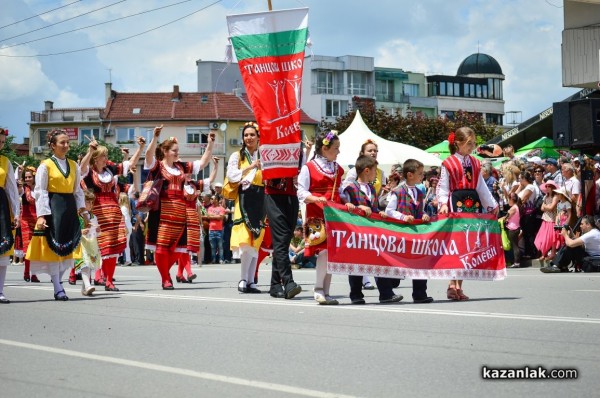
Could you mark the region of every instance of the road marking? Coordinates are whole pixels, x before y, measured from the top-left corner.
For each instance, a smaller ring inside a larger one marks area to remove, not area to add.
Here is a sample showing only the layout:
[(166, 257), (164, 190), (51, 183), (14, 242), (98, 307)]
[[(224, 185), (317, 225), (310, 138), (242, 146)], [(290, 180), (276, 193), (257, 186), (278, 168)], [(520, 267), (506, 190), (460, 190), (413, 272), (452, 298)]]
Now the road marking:
[(328, 398), (340, 397), (341, 398), (357, 398), (353, 396), (335, 393), (331, 393), (280, 384), (257, 381), (204, 372), (200, 372), (188, 369), (173, 367), (125, 359), (81, 352), (51, 347), (9, 340), (0, 339), (0, 344), (14, 347), (34, 350), (84, 359), (110, 363), (118, 365), (127, 366), (190, 377), (224, 383), (280, 392), (290, 394), (300, 395), (309, 397)]
[[(223, 298), (181, 295), (161, 293), (145, 293), (120, 291), (103, 294), (107, 296), (114, 295), (145, 298), (153, 298), (171, 300), (181, 300), (211, 302), (243, 304), (250, 305), (289, 306), (312, 308), (323, 310), (337, 310), (400, 313), (431, 315), (454, 316), (534, 321), (549, 322), (559, 322), (593, 324), (600, 324), (600, 318), (567, 317), (523, 314), (446, 310), (418, 308), (404, 308), (403, 303), (396, 304), (355, 306), (351, 305), (329, 306), (320, 306), (311, 300), (309, 301), (274, 299)], [(53, 290), (42, 286), (6, 285), (12, 287), (39, 290)], [(67, 293), (74, 293), (80, 290), (66, 289)]]

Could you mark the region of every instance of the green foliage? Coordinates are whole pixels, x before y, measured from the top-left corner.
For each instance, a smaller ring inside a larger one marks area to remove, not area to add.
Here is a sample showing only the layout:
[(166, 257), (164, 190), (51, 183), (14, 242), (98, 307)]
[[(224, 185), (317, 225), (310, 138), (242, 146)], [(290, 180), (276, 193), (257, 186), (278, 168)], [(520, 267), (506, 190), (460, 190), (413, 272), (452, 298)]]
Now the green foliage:
[(15, 168), (15, 163), (21, 165), (25, 162), (25, 166), (32, 166), (36, 168), (39, 166), (40, 161), (29, 155), (21, 156), (17, 155), (12, 146), (13, 141), (15, 136), (8, 136), (5, 143), (4, 147), (0, 151), (0, 155), (6, 156)]
[[(88, 144), (86, 143), (77, 144), (71, 143), (69, 151), (67, 154), (67, 158), (77, 161), (79, 156), (84, 157), (88, 150)], [(101, 145), (107, 147), (108, 151), (108, 159), (116, 163), (120, 163), (123, 159), (123, 155), (119, 147), (105, 142), (101, 140), (96, 141)]]
[[(456, 112), (454, 120), (449, 120), (444, 117), (430, 118), (424, 115), (415, 113), (407, 116), (392, 115), (383, 108), (376, 109), (374, 101), (353, 97), (355, 108), (359, 109), (365, 123), (374, 133), (383, 138), (417, 147), (423, 149), (430, 147), (446, 139), (450, 132), (464, 126), (472, 127), (477, 136), (477, 143), (480, 144), (487, 141), (502, 132), (496, 125), (485, 125), (482, 115), (461, 111)], [(356, 109), (345, 115), (337, 118), (335, 123), (322, 123), (326, 129), (332, 129), (343, 132), (351, 125), (356, 113)]]

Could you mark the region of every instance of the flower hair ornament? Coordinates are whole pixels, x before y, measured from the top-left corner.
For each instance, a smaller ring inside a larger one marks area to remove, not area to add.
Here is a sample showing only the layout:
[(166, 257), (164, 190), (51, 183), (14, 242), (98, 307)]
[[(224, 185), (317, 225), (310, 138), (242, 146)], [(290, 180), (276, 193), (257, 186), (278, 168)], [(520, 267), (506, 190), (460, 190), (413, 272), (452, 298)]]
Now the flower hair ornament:
[(377, 145), (376, 142), (371, 139), (367, 139), (363, 144), (363, 145), (370, 144)]
[(176, 137), (171, 136), (171, 137), (168, 138), (168, 140), (173, 142), (177, 144), (178, 144), (178, 141)]
[(246, 127), (250, 127), (254, 128), (258, 133), (259, 131), (259, 127), (257, 123), (253, 122), (247, 122), (244, 124), (244, 128)]
[(323, 137), (322, 143), (325, 147), (326, 146), (330, 145), (332, 139), (336, 136), (337, 136), (337, 131), (335, 130), (330, 130), (324, 138)]
[(8, 136), (9, 132), (9, 130), (7, 129), (0, 128), (0, 135), (3, 135)]
[(448, 137), (448, 141), (450, 145), (454, 145), (455, 143), (455, 134), (452, 130), (452, 133), (451, 131)]

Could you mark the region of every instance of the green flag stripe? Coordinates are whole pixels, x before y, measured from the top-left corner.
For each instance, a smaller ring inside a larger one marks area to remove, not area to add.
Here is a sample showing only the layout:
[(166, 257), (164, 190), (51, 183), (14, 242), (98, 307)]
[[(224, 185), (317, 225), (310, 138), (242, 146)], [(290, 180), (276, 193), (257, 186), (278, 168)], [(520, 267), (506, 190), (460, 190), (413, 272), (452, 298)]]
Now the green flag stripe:
[(250, 58), (288, 55), (300, 53), (305, 50), (307, 35), (307, 28), (303, 29), (263, 34), (247, 35), (237, 36), (231, 37), (232, 44), (238, 61)]
[[(451, 232), (460, 230), (465, 226), (473, 226), (474, 219), (455, 219), (450, 222), (445, 222), (442, 227), (439, 223), (433, 224), (415, 224), (406, 226), (395, 224), (390, 224), (388, 229), (403, 228), (402, 233), (415, 234), (419, 234), (433, 232)], [(326, 206), (325, 210), (326, 220), (333, 222), (349, 223), (361, 227), (375, 227), (375, 221), (361, 216), (342, 211), (337, 211)], [(491, 226), (490, 233), (500, 233), (500, 228), (498, 222), (490, 222), (487, 220)], [(473, 229), (469, 232), (475, 232)]]

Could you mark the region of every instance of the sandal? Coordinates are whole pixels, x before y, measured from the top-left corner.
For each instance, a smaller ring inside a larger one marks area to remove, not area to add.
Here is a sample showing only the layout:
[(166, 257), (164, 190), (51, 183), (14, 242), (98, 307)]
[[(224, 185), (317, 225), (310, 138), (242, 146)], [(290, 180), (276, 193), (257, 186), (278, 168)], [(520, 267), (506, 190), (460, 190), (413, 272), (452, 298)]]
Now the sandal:
[[(56, 301), (68, 301), (69, 299), (66, 295), (66, 294), (64, 290), (62, 290), (54, 294), (54, 297)], [(62, 296), (61, 294), (62, 292)]]
[(457, 289), (457, 295), (458, 293), (459, 300), (464, 301), (469, 300), (469, 297), (464, 294), (462, 289)]
[(460, 300), (460, 297), (456, 288), (451, 288), (450, 286), (447, 290), (447, 297), (449, 300), (453, 300), (457, 301)]

